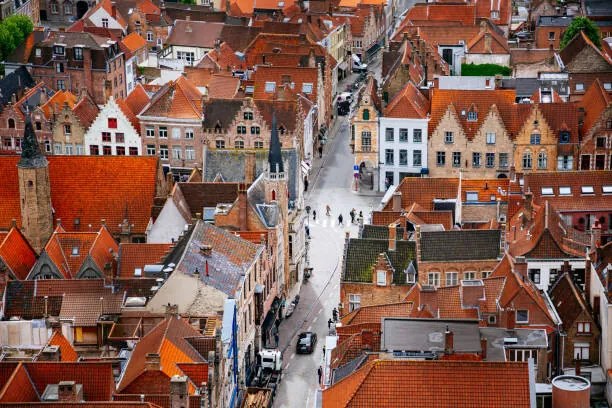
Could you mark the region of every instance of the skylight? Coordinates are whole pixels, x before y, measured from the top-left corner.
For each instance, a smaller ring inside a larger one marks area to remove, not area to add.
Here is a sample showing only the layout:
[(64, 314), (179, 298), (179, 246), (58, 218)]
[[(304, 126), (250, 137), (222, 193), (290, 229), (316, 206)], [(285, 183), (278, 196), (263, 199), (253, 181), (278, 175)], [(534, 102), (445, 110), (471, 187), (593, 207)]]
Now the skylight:
[(311, 83), (303, 83), (302, 88), (302, 92), (306, 94), (308, 94), (312, 93), (313, 88), (313, 84)]
[(75, 256), (79, 254), (79, 247), (77, 246), (76, 246), (72, 247), (72, 249), (71, 253), (74, 257)]
[(542, 195), (545, 195), (550, 196), (554, 195), (554, 192), (552, 187), (541, 187)]
[(581, 189), (582, 193), (585, 194), (593, 194), (594, 192), (594, 190), (593, 186), (582, 186)]
[(612, 192), (612, 185), (605, 185), (601, 187), (604, 194), (611, 194)]
[(572, 195), (571, 188), (572, 187), (566, 186), (562, 186), (564, 187), (559, 187), (559, 194), (563, 196), (568, 195)]
[(274, 82), (266, 82), (265, 85), (265, 92), (268, 93), (272, 93), (275, 91), (276, 83)]
[(466, 192), (466, 200), (469, 201), (478, 201), (478, 192)]

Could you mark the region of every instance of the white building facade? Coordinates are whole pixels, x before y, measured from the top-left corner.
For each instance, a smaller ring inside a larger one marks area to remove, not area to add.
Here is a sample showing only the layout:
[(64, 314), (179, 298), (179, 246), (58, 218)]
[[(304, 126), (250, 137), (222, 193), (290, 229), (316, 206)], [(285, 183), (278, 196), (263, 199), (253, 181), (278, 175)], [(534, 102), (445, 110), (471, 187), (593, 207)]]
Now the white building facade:
[(398, 185), (404, 177), (419, 177), (427, 173), (427, 157), (428, 153), (427, 146), (428, 119), (379, 117), (379, 187), (380, 191), (386, 191), (390, 185)]
[(90, 155), (126, 155), (135, 156), (142, 155), (142, 143), (138, 132), (132, 123), (121, 109), (112, 96), (102, 109), (84, 136), (85, 154)]

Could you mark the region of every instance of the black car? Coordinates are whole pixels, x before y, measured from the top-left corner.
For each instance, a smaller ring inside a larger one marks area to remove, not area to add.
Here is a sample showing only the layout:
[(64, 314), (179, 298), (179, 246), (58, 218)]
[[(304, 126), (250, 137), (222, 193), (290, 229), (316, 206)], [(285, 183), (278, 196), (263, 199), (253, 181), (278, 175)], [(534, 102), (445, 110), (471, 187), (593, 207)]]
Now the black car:
[(316, 333), (310, 332), (303, 332), (299, 334), (298, 339), (296, 352), (299, 354), (309, 354), (313, 352), (315, 348), (317, 341), (317, 337)]

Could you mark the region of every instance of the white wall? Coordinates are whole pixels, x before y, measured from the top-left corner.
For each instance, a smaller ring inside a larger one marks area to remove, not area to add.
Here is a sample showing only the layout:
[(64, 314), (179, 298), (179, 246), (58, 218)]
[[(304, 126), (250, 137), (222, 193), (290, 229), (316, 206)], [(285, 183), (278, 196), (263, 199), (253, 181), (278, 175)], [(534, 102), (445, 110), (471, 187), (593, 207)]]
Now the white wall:
[[(600, 278), (593, 267), (591, 271), (590, 297), (589, 301), (594, 310), (597, 307), (593, 304), (595, 296), (599, 296), (599, 311), (600, 309), (599, 323), (601, 328), (600, 349), (600, 363), (605, 374), (612, 366), (612, 304), (608, 303), (605, 289)], [(610, 396), (608, 393), (608, 397), (610, 400)]]
[[(547, 292), (550, 286), (550, 273), (551, 269), (556, 269), (560, 275), (561, 268), (564, 262), (563, 260), (549, 261), (545, 261), (533, 260), (527, 259), (528, 269), (540, 269), (540, 283), (534, 283), (540, 289)], [(569, 263), (572, 269), (585, 269), (585, 262), (582, 258), (578, 260), (569, 260)]]
[(505, 66), (510, 66), (510, 54), (466, 54), (466, 63), (481, 64), (495, 64)]
[(187, 223), (182, 216), (172, 198), (170, 196), (166, 201), (159, 215), (147, 233), (147, 243), (170, 243), (173, 239), (176, 241), (184, 230), (184, 227)]
[[(102, 109), (84, 136), (85, 154), (90, 155), (90, 145), (99, 145), (99, 155), (103, 154), (103, 146), (111, 146), (112, 155), (116, 155), (116, 150), (117, 146), (125, 146), (125, 156), (129, 155), (129, 147), (136, 147), (138, 150), (138, 155), (142, 155), (142, 145), (139, 134), (125, 115), (118, 106), (113, 97), (111, 97)], [(117, 118), (117, 129), (112, 129), (108, 128), (108, 118)], [(102, 132), (111, 132), (111, 142), (102, 142)], [(116, 133), (124, 133), (124, 143), (116, 143)]]
[[(126, 88), (127, 94), (125, 95), (129, 95), (134, 88), (135, 84), (135, 79), (138, 74), (137, 69), (137, 56), (133, 56), (127, 60), (124, 65), (125, 69)], [(137, 115), (140, 112), (136, 112)]]
[[(428, 153), (427, 145), (428, 119), (417, 119), (395, 118), (381, 117), (379, 120), (379, 129), (378, 133), (379, 141), (379, 164), (379, 184), (380, 191), (385, 191), (385, 186), (386, 172), (394, 172), (394, 177), (393, 184), (397, 185), (400, 181), (399, 174), (404, 173), (421, 174), (421, 169), (427, 167)], [(388, 149), (394, 149), (394, 164), (390, 165), (384, 164), (386, 158), (385, 151)], [(399, 150), (407, 150), (408, 158), (407, 165), (399, 165)], [(421, 151), (421, 165), (414, 167), (413, 158), (413, 153), (416, 149)], [(399, 135), (400, 129), (408, 129), (408, 142), (399, 142)], [(386, 142), (386, 128), (394, 128), (394, 138), (393, 142)], [(414, 129), (421, 129), (421, 143), (413, 143)]]
[(304, 158), (309, 159), (313, 159), (313, 147), (314, 139), (313, 130), (314, 122), (316, 119), (316, 110), (314, 105), (307, 114), (304, 121), (303, 142), (304, 143), (303, 150)]
[(93, 13), (89, 17), (90, 21), (97, 27), (103, 27), (102, 23), (102, 19), (108, 19), (108, 29), (119, 29), (123, 30), (123, 27), (104, 9), (100, 7), (100, 8)]

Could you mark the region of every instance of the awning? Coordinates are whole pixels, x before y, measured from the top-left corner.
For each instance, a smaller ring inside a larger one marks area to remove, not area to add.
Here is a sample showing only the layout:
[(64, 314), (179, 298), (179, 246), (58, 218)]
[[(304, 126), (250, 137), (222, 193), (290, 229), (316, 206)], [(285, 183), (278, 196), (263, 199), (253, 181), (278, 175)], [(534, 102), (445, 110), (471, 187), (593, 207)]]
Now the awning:
[(305, 174), (308, 174), (310, 172), (311, 166), (308, 162), (304, 161), (302, 161), (301, 164), (302, 169)]

